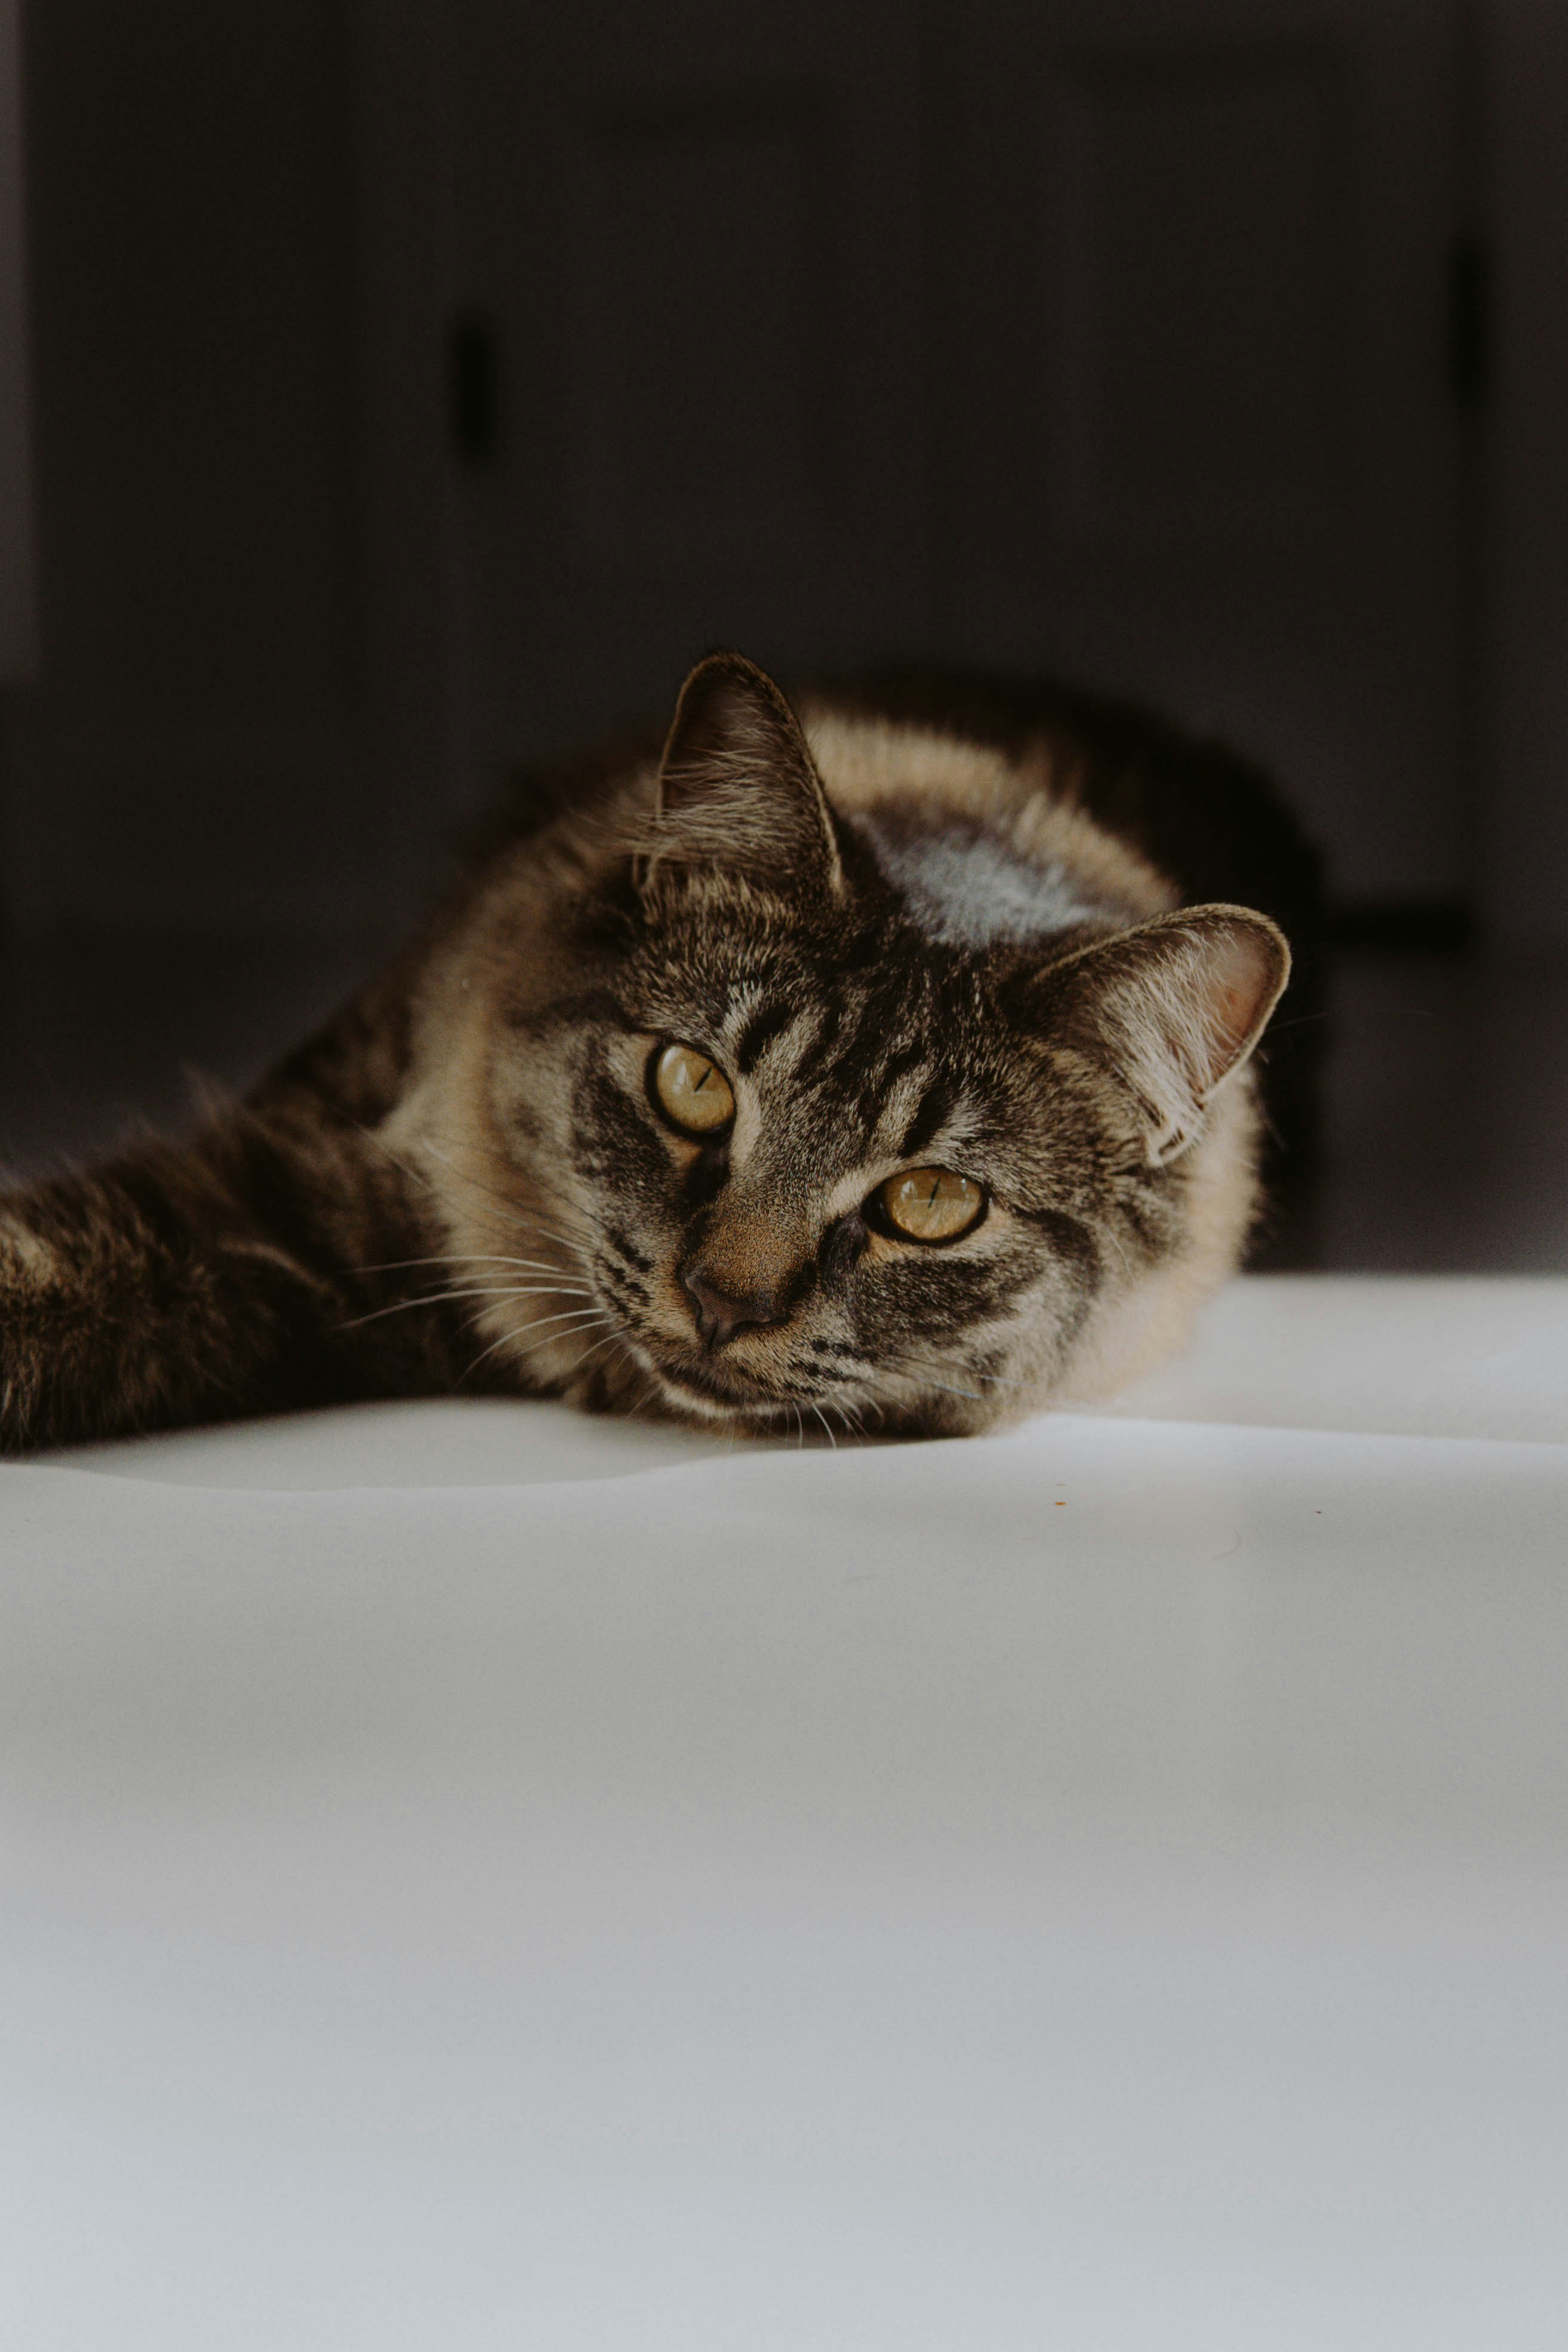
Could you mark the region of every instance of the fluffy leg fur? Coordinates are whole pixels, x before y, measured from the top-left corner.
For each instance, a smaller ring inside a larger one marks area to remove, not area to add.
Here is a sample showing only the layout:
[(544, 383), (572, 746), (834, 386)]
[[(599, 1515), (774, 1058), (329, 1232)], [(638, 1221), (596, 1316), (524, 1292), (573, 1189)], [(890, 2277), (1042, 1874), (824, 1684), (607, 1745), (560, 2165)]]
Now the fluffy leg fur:
[(184, 1148), (150, 1142), (84, 1175), (48, 1180), (0, 1198), (0, 1452), (356, 1398), (448, 1389), (463, 1367), (462, 1328), (440, 1303), (360, 1321), (409, 1292), (409, 1276), (379, 1270), (434, 1248), (414, 1187), (368, 1135), (301, 1095), (220, 1115)]

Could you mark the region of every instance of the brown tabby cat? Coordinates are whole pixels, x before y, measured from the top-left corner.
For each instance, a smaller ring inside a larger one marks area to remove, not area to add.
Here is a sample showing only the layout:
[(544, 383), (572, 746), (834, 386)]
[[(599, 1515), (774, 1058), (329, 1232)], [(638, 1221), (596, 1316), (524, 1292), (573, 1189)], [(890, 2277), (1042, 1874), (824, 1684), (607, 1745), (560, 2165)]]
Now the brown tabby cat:
[[(1282, 925), (1310, 949), (1316, 871), (1290, 819), (1249, 770), (1139, 715), (1040, 687), (910, 677), (809, 691), (792, 705), (759, 669), (725, 653), (692, 672), (666, 741), (535, 781), (442, 920), (357, 1002), (185, 1146), (142, 1146), (100, 1169), (0, 1197), (0, 1445), (9, 1449), (339, 1400), (486, 1388), (764, 1429), (973, 1433), (1057, 1401), (1102, 1395), (1180, 1342), (1195, 1305), (1239, 1261), (1258, 1206), (1259, 1088), (1252, 1056), (1290, 968)], [(1276, 1060), (1273, 1128), (1285, 1147), (1302, 1140), (1310, 1045)]]

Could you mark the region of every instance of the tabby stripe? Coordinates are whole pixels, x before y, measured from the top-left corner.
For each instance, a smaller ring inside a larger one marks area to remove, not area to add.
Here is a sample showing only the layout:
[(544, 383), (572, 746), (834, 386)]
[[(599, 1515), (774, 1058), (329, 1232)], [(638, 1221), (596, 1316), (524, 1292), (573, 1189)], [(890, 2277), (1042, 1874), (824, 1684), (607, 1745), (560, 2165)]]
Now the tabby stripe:
[(823, 1008), (819, 1026), (802, 1052), (795, 1072), (795, 1082), (800, 1085), (812, 1076), (834, 1047), (843, 1024), (844, 1009), (838, 1002), (830, 1000)]
[(1090, 1229), (1079, 1220), (1062, 1211), (1017, 1209), (1016, 1213), (1048, 1236), (1058, 1256), (1065, 1261), (1075, 1276), (1085, 1310), (1102, 1284), (1104, 1268), (1100, 1250)]
[(929, 1084), (899, 1148), (900, 1157), (913, 1158), (924, 1150), (947, 1121), (954, 1106), (954, 1096), (948, 1083), (939, 1076)]
[(653, 1273), (653, 1262), (635, 1245), (619, 1224), (605, 1226), (604, 1238), (643, 1275)]
[(868, 1134), (879, 1133), (891, 1097), (903, 1080), (918, 1071), (922, 1072), (929, 1067), (929, 1055), (924, 1046), (911, 1046), (878, 1066), (862, 1076), (856, 1094), (856, 1110)]
[(735, 1048), (735, 1066), (740, 1074), (747, 1074), (752, 1069), (768, 1044), (791, 1025), (796, 1016), (793, 1009), (784, 1003), (761, 1009), (752, 1014), (742, 1030)]
[[(874, 1121), (876, 1111), (865, 1112), (866, 1101), (880, 1087), (886, 1073), (878, 1069), (879, 1057), (886, 1051), (889, 1022), (886, 1014), (878, 1019), (879, 1007), (868, 992), (861, 992), (848, 1014), (847, 1029), (842, 1012), (836, 1014), (833, 1040), (836, 1049), (830, 1066), (816, 1070), (814, 1080), (819, 1090), (856, 1096), (863, 1115)], [(916, 1063), (924, 1057), (918, 1048), (913, 1055)]]

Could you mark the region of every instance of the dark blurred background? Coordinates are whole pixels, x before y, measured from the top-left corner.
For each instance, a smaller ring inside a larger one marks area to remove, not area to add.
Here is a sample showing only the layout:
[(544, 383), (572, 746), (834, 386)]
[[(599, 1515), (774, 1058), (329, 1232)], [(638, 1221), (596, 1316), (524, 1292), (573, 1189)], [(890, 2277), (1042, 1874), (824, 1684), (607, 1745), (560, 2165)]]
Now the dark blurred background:
[(0, 1147), (17, 1166), (99, 1147), (135, 1115), (177, 1115), (186, 1064), (242, 1082), (395, 937), (439, 872), (445, 843), (514, 761), (665, 708), (697, 652), (730, 641), (787, 674), (911, 654), (1048, 672), (1146, 698), (1270, 763), (1328, 852), (1340, 938), (1327, 1182), (1310, 1258), (1337, 1267), (1568, 1268), (1568, 5), (1542, 0), (0, 0)]

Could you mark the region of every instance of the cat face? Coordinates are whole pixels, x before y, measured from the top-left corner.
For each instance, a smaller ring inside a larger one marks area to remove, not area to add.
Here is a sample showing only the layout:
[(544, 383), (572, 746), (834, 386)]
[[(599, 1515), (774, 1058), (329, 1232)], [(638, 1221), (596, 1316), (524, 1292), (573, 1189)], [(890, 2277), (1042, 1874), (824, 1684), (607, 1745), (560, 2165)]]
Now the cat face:
[(708, 878), (661, 889), (611, 985), (617, 1014), (581, 1025), (571, 1045), (570, 1168), (558, 1175), (598, 1298), (616, 1318), (624, 1349), (677, 1411), (762, 1423), (967, 1428), (991, 1419), (1063, 1356), (1091, 1311), (1112, 1252), (1168, 1247), (1181, 1175), (1144, 1165), (1130, 1111), (1009, 1017), (1006, 969), (925, 941), (889, 902), (816, 916), (807, 904)]
[(578, 911), (572, 990), (534, 1021), (507, 1066), (500, 1128), (528, 1130), (528, 1168), (590, 1295), (578, 1343), (626, 1401), (752, 1427), (959, 1432), (1009, 1417), (1058, 1388), (1099, 1318), (1121, 1309), (1186, 1249), (1216, 1090), (1246, 1055), (1284, 981), (1284, 945), (1264, 919), (1236, 909), (1195, 910), (1129, 929), (1103, 916), (1061, 924), (1059, 877), (1041, 885), (1053, 929), (1033, 936), (1013, 892), (993, 930), (969, 901), (996, 864), (994, 845), (929, 814), (966, 919), (954, 923), (908, 881), (909, 826), (891, 857), (870, 824), (833, 813), (784, 698), (761, 675), (725, 656), (693, 675), (667, 753), (653, 824), (607, 885)]

